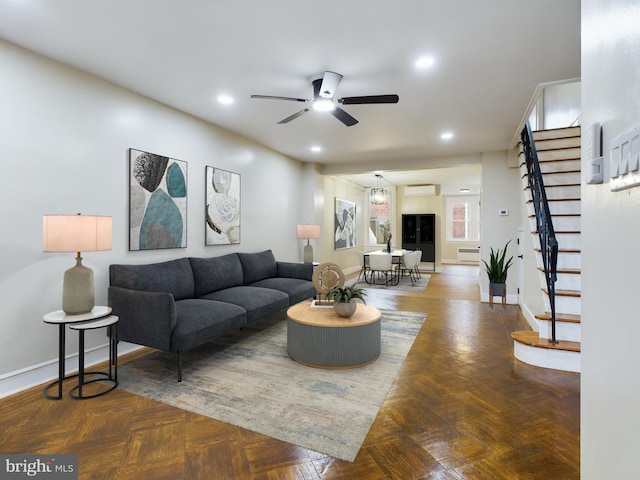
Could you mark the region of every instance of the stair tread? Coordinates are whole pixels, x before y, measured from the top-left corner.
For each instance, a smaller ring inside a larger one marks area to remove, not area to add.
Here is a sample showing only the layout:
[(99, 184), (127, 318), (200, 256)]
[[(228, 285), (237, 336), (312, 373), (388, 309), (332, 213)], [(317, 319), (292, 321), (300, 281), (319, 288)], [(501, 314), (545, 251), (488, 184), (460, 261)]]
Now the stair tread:
[[(551, 216), (554, 217), (580, 217), (581, 215), (581, 213), (551, 213)], [(530, 218), (535, 218), (535, 214), (531, 214), (527, 217)]]
[[(542, 177), (551, 176), (563, 175), (570, 174), (579, 174), (581, 173), (581, 169), (576, 169), (578, 170), (563, 170), (559, 171), (541, 172)], [(525, 173), (521, 175), (521, 179), (523, 179), (528, 176), (528, 173)]]
[[(559, 268), (556, 269), (557, 273), (562, 274), (581, 274), (581, 270), (579, 269)], [(536, 268), (540, 271), (544, 271), (543, 267)]]
[(511, 337), (516, 341), (533, 347), (575, 352), (580, 352), (580, 342), (575, 342), (563, 340), (559, 340), (558, 343), (551, 343), (549, 339), (540, 338), (538, 332), (532, 331), (517, 331), (511, 333)]
[[(577, 297), (581, 297), (581, 293), (580, 291), (572, 290), (567, 290), (557, 289), (555, 290), (555, 294), (556, 296)], [(545, 286), (542, 290), (544, 293), (548, 295), (548, 290)]]
[[(581, 315), (570, 314), (556, 313), (556, 321), (559, 321), (569, 323), (581, 323)], [(540, 320), (551, 321), (551, 315), (548, 311), (542, 314), (535, 315), (535, 318)]]
[[(572, 231), (564, 230), (554, 230), (554, 232), (556, 235), (561, 234), (581, 234), (581, 231), (576, 230)], [(531, 233), (535, 235), (538, 235), (537, 229), (531, 232)]]
[[(581, 253), (581, 250), (579, 249), (575, 249), (559, 248), (558, 251), (558, 253)], [(533, 249), (537, 252), (540, 253), (543, 251), (539, 248)], [(572, 232), (575, 233), (580, 233), (578, 232)], [(533, 232), (536, 233), (538, 232)]]
[[(555, 202), (567, 202), (572, 201), (577, 202), (581, 201), (581, 197), (575, 197), (573, 198), (569, 197), (566, 197), (562, 198), (548, 199), (548, 203)], [(527, 200), (528, 205), (529, 204), (533, 203), (533, 200)]]

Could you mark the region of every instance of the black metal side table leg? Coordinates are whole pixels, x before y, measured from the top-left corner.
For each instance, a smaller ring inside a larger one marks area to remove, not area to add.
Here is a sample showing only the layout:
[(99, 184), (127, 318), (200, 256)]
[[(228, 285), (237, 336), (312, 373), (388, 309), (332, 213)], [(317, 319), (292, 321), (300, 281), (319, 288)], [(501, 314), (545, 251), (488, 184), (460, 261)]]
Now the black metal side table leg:
[[(43, 397), (54, 400), (58, 400), (62, 399), (63, 383), (65, 379), (65, 324), (61, 323), (59, 326), (59, 365), (58, 380), (52, 382), (44, 387), (43, 392)], [(58, 396), (49, 395), (48, 390), (56, 384), (58, 385)]]

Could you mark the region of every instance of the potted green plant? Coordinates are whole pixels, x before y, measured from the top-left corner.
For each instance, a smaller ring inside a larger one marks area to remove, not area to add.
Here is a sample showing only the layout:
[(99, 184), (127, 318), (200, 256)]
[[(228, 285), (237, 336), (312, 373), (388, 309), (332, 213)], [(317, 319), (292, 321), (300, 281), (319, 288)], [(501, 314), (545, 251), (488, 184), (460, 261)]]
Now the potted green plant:
[(483, 259), (483, 261), (490, 285), (490, 295), (503, 296), (506, 289), (507, 274), (513, 260), (513, 256), (506, 259), (507, 248), (510, 241), (510, 239), (505, 245), (504, 249), (498, 249), (495, 251), (491, 247), (489, 263)]
[(368, 294), (364, 289), (353, 286), (336, 286), (328, 290), (326, 294), (327, 300), (334, 300), (334, 310), (336, 314), (342, 317), (349, 317), (354, 315), (357, 304), (352, 300), (359, 299), (364, 303), (366, 303), (364, 297)]

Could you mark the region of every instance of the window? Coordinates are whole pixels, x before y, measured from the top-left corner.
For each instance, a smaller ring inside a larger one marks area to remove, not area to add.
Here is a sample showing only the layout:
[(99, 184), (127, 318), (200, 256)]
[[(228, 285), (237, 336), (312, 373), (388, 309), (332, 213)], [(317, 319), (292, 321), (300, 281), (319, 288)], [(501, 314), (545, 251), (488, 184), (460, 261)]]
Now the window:
[(391, 220), (391, 216), (390, 199), (385, 204), (381, 205), (370, 203), (369, 208), (370, 215), (369, 224), (369, 233), (367, 243), (369, 245), (384, 244), (390, 232)]
[(465, 241), (468, 240), (469, 224), (469, 202), (453, 202), (451, 208), (451, 235), (453, 240)]
[(473, 196), (455, 196), (447, 197), (446, 203), (447, 209), (447, 241), (479, 241), (479, 196), (471, 195)]

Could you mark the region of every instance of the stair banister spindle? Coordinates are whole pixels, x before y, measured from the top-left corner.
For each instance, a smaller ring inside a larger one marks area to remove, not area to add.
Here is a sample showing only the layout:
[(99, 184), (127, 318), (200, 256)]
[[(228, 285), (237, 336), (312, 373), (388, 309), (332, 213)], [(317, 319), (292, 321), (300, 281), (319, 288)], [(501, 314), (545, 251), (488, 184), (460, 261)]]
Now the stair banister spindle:
[(540, 238), (541, 250), (546, 283), (549, 299), (551, 312), (551, 343), (558, 343), (556, 339), (555, 296), (555, 283), (557, 279), (557, 266), (558, 246), (544, 186), (535, 145), (529, 123), (527, 123), (521, 134), (522, 143), (526, 162), (528, 181), (532, 197), (535, 213), (537, 230)]

